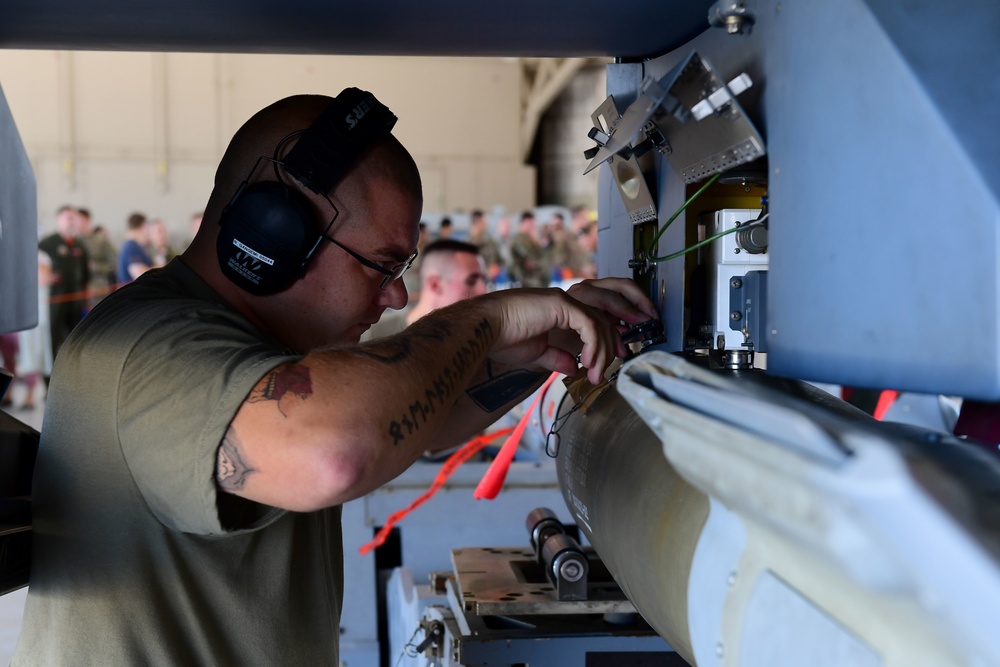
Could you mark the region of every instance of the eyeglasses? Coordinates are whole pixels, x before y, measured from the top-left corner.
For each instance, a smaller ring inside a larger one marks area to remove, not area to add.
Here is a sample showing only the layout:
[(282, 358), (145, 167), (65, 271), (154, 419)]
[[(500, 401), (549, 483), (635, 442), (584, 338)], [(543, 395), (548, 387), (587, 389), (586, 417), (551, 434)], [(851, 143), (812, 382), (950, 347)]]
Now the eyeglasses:
[(405, 272), (411, 267), (417, 256), (418, 252), (416, 249), (406, 261), (398, 265), (390, 267), (385, 267), (380, 264), (368, 259), (357, 253), (324, 233), (323, 238), (337, 246), (346, 252), (361, 264), (378, 272), (384, 274), (380, 287), (384, 290), (395, 281), (402, 277)]

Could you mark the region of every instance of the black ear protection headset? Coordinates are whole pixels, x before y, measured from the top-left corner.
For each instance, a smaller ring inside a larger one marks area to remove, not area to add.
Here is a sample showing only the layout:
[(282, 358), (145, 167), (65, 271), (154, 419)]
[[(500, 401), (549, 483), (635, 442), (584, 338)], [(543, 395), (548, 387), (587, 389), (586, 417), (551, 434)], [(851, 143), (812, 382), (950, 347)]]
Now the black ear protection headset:
[[(272, 158), (260, 157), (221, 214), (219, 223), (221, 228), (217, 241), (217, 255), (223, 273), (234, 283), (253, 295), (265, 295), (280, 292), (302, 277), (311, 258), (336, 218), (336, 208), (332, 220), (321, 224), (307, 198), (286, 184), (281, 174), (282, 169), (312, 191), (324, 197), (345, 175), (375, 140), (389, 133), (398, 119), (370, 93), (356, 88), (347, 88), (337, 96), (307, 129), (290, 133), (277, 144)], [(272, 163), (278, 181), (250, 182), (263, 160)], [(281, 158), (281, 148), (293, 137), (300, 137), (286, 157)]]

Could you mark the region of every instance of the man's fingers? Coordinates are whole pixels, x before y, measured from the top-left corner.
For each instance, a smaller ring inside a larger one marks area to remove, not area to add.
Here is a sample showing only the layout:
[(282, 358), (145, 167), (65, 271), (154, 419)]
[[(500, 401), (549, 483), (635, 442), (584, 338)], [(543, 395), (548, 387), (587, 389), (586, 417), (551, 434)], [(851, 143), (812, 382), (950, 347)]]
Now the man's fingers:
[(620, 279), (607, 279), (600, 285), (593, 283), (574, 289), (572, 294), (558, 290), (512, 291), (496, 296), (505, 306), (501, 337), (494, 351), (495, 359), (510, 362), (516, 361), (566, 374), (573, 374), (578, 370), (574, 353), (580, 351), (579, 362), (588, 369), (588, 378), (596, 384), (602, 381), (604, 373), (616, 357), (625, 357), (626, 349), (617, 327), (621, 320), (635, 324), (649, 319), (648, 311), (655, 310), (651, 303), (631, 281)]
[(658, 313), (653, 303), (633, 281), (622, 278), (605, 278), (577, 283), (569, 288), (568, 293), (576, 299), (606, 312), (616, 318), (633, 324), (650, 319), (659, 319)]
[(597, 384), (602, 381), (604, 371), (611, 364), (615, 357), (624, 355), (624, 345), (617, 331), (599, 310), (583, 305), (581, 307), (583, 319), (579, 325), (574, 327), (580, 335), (583, 346), (580, 356), (580, 361), (588, 370), (588, 377), (592, 383)]
[(570, 376), (575, 374), (578, 367), (575, 358), (564, 350), (549, 345), (537, 360), (537, 365), (548, 370)]

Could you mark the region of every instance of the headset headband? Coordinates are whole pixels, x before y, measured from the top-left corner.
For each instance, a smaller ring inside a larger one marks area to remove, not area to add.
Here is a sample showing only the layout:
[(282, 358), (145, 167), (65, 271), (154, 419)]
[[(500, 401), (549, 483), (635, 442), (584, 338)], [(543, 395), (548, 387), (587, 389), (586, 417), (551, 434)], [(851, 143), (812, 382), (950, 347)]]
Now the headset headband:
[(391, 131), (397, 119), (395, 115), (369, 92), (354, 88), (347, 88), (336, 97), (304, 133), (282, 161), (286, 170), (304, 185), (317, 194), (326, 195), (345, 175), (358, 160), (363, 152), (379, 137)]

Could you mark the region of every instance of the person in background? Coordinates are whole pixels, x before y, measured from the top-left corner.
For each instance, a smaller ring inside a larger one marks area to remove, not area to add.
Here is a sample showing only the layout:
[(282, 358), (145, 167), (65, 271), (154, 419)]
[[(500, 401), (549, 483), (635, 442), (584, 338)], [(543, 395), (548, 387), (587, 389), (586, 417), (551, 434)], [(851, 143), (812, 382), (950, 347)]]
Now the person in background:
[(32, 410), (37, 406), (36, 393), (40, 380), (51, 375), (53, 362), (47, 306), (49, 299), (50, 287), (53, 283), (53, 274), (51, 268), (51, 262), (47, 254), (38, 252), (38, 293), (39, 321), (35, 328), (18, 332), (20, 352), (18, 362), (19, 380), (26, 387), (21, 408), (27, 410)]
[(522, 214), (517, 233), (511, 238), (510, 249), (512, 261), (511, 268), (512, 277), (523, 287), (535, 288), (548, 286), (549, 282), (548, 271), (544, 261), (544, 252), (538, 240), (536, 220), (533, 213), (527, 211)]
[(415, 299), (419, 298), (421, 287), (420, 276), (419, 272), (423, 259), (423, 250), (431, 241), (429, 228), (425, 221), (421, 221), (418, 226), (417, 255), (410, 269), (403, 275), (403, 281), (410, 299)]
[(510, 218), (503, 214), (497, 221), (495, 239), (497, 240), (502, 263), (502, 268), (494, 283), (496, 288), (505, 288), (511, 286), (514, 279), (512, 278), (511, 268), (513, 261), (510, 246), (512, 228)]
[(443, 217), (439, 226), (437, 238), (440, 239), (448, 239), (452, 237), (454, 230), (452, 220), (448, 217)]
[(595, 220), (590, 211), (586, 206), (578, 205), (571, 208), (571, 215), (570, 228), (572, 233), (579, 236), (586, 226)]
[(49, 317), (52, 354), (54, 358), (68, 336), (86, 312), (87, 298), (87, 288), (90, 281), (89, 259), (86, 250), (78, 240), (80, 224), (78, 211), (74, 206), (64, 205), (58, 209), (56, 219), (57, 231), (39, 241), (39, 249), (48, 255), (51, 262), (53, 281), (50, 290)]
[(578, 247), (582, 254), (582, 265), (581, 276), (585, 278), (596, 278), (598, 274), (597, 271), (597, 259), (598, 227), (596, 221), (592, 221), (585, 225), (578, 234)]
[(499, 245), (495, 239), (490, 235), (486, 218), (483, 211), (477, 209), (472, 212), (470, 220), (470, 231), (468, 242), (478, 247), (480, 255), (485, 263), (490, 281), (496, 281), (504, 268), (505, 264)]
[(149, 242), (149, 236), (146, 215), (136, 212), (128, 216), (126, 238), (119, 252), (117, 267), (117, 279), (119, 284), (126, 284), (131, 282), (147, 271), (162, 265), (153, 261), (145, 249)]
[[(512, 230), (510, 218), (505, 215), (499, 218), (496, 229), (496, 238), (502, 249), (507, 246), (509, 246)], [(505, 261), (510, 259), (508, 257), (504, 257)]]
[(547, 242), (544, 248), (545, 264), (550, 267), (550, 279), (554, 284), (573, 277), (573, 268), (571, 264), (573, 260), (573, 246), (576, 242), (575, 236), (570, 236), (567, 232), (563, 215), (555, 212), (545, 226), (545, 234)]
[(475, 245), (450, 239), (439, 239), (428, 244), (423, 253), (424, 260), (420, 269), (421, 286), (419, 300), (410, 308), (387, 311), (373, 327), (362, 336), (362, 340), (371, 340), (398, 333), (422, 317), (436, 310), (473, 297), (487, 293), (487, 278), (483, 259)]
[(86, 208), (78, 208), (80, 227), (79, 241), (84, 247), (87, 253), (90, 278), (88, 286), (87, 310), (91, 309), (113, 289), (116, 275), (117, 251), (102, 226), (93, 227), (90, 210)]
[(192, 240), (197, 234), (200, 228), (204, 214), (203, 211), (193, 213), (189, 220), (189, 227)]
[(566, 228), (564, 217), (556, 212), (552, 217), (548, 225), (549, 234), (551, 241), (546, 250), (547, 263), (551, 268), (553, 281), (556, 282), (596, 277), (596, 268), (591, 257), (580, 245), (580, 237)]
[(156, 218), (147, 222), (147, 234), (149, 241), (147, 248), (147, 253), (155, 266), (163, 266), (180, 254), (169, 242), (169, 234), (166, 226), (162, 219)]
[(12, 407), (14, 384), (23, 384), (26, 389), (19, 409), (32, 410), (36, 407), (36, 389), (42, 378), (50, 377), (53, 361), (49, 322), (49, 288), (53, 281), (50, 257), (45, 253), (38, 250), (38, 321), (35, 327), (14, 333), (0, 335), (0, 348), (3, 352), (3, 366), (15, 376), (3, 400), (3, 406)]

